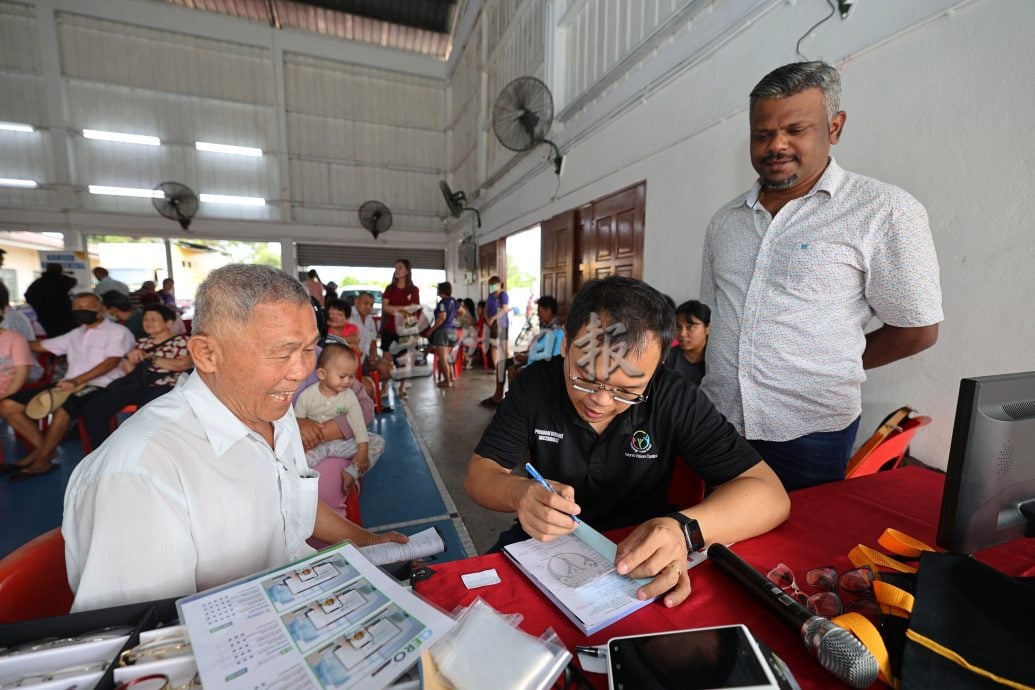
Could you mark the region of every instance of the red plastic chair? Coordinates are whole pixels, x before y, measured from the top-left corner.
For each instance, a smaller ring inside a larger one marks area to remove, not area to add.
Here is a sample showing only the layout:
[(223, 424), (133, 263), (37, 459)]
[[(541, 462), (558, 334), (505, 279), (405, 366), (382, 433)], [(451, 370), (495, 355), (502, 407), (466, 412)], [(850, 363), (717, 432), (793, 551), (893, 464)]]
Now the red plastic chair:
[(900, 430), (890, 434), (863, 460), (856, 465), (844, 478), (848, 479), (868, 475), (898, 467), (901, 463), (909, 446), (919, 429), (931, 423), (931, 417), (923, 415), (919, 415), (907, 419), (901, 426)]
[(666, 501), (680, 510), (698, 504), (703, 500), (706, 490), (705, 483), (687, 465), (681, 458), (677, 457), (674, 464), (673, 472)]
[(67, 614), (70, 610), (74, 596), (67, 582), (64, 554), (64, 543), (60, 528), (55, 528), (28, 542), (0, 560), (0, 624), (12, 623)]
[(360, 488), (360, 480), (356, 480), (350, 488), (349, 492), (345, 500), (345, 509), (347, 519), (362, 527), (362, 520), (359, 500)]

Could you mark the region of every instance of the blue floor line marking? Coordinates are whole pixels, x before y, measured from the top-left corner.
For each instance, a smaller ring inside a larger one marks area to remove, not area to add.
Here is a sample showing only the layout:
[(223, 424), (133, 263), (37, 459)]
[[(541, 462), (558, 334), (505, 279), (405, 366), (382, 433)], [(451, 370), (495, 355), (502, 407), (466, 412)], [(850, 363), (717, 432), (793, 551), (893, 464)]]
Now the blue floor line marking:
[(436, 486), (423, 453), (401, 408), (397, 405), (394, 412), (377, 416), (373, 424), (373, 431), (385, 437), (385, 452), (371, 471), (363, 478), (360, 499), (361, 514), (364, 525), (404, 522), (449, 512)]

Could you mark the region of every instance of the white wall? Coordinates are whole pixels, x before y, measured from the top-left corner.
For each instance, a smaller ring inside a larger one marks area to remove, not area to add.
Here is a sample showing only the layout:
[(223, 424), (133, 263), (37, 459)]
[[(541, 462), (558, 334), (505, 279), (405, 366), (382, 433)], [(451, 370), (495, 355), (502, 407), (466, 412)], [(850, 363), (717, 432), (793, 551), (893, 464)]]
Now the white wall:
[[(1031, 82), (1035, 4), (1029, 0), (940, 1), (867, 0), (856, 5), (848, 22), (833, 19), (801, 44), (804, 53), (839, 65), (844, 79), (842, 107), (849, 113), (845, 135), (833, 152), (844, 167), (902, 186), (927, 206), (941, 265), (946, 319), (937, 345), (927, 352), (872, 372), (864, 388), (863, 440), (886, 413), (908, 403), (935, 420), (915, 442), (912, 453), (932, 465), (945, 466), (960, 377), (1032, 369), (1031, 345), (1035, 332), (1030, 305), (1034, 251), (1029, 218), (1035, 217), (1035, 189), (1030, 181), (1035, 142), (1028, 121), (1035, 104)], [(704, 229), (715, 209), (748, 188), (755, 177), (748, 158), (747, 93), (768, 70), (795, 59), (794, 44), (807, 27), (823, 16), (824, 1), (773, 2), (756, 22), (735, 33), (719, 49), (649, 96), (643, 102), (567, 150), (566, 170), (555, 199), (556, 177), (542, 164), (537, 174), (533, 157), (482, 193), (480, 205), (486, 229), (480, 241), (510, 233), (641, 179), (647, 179), (645, 279), (679, 300), (697, 295)], [(708, 16), (695, 21), (706, 29)]]

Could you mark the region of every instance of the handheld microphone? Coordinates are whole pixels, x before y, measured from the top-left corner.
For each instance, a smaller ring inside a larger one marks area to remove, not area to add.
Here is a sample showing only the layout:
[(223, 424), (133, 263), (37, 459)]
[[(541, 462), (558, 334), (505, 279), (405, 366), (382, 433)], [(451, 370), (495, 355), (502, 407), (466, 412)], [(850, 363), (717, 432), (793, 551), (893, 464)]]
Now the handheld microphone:
[(715, 542), (707, 550), (708, 558), (722, 571), (763, 603), (788, 626), (799, 633), (806, 648), (822, 666), (836, 677), (854, 688), (867, 688), (877, 679), (878, 669), (877, 662), (867, 648), (847, 630), (838, 626), (828, 619), (814, 614), (757, 571), (750, 565), (723, 545)]

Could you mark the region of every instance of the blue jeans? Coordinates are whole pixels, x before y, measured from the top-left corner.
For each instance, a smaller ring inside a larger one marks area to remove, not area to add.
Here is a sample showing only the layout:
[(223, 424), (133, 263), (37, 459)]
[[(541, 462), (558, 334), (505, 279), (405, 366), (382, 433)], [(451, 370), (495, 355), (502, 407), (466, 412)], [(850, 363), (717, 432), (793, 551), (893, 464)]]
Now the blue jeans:
[(841, 431), (812, 433), (789, 441), (777, 442), (758, 440), (748, 440), (780, 478), (786, 490), (790, 491), (842, 479), (852, 451), (860, 420), (856, 418), (850, 425)]

